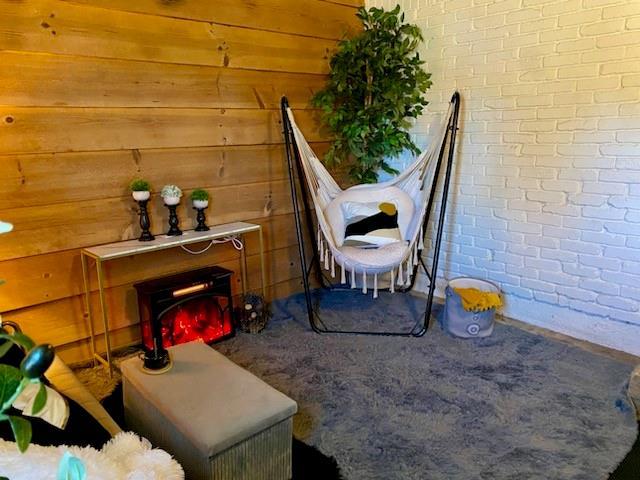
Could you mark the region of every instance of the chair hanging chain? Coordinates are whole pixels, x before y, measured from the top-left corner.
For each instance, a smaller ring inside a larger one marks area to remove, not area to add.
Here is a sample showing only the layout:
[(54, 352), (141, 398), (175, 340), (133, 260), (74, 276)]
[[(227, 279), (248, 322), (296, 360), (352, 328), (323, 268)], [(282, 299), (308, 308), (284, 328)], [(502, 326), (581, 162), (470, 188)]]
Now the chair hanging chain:
[(210, 240), (208, 245), (202, 249), (197, 251), (190, 249), (183, 245), (180, 246), (183, 250), (193, 255), (198, 255), (204, 253), (210, 249), (214, 244), (219, 244), (231, 242), (234, 248), (239, 251), (243, 250), (244, 246), (243, 241), (239, 238), (235, 236), (231, 236), (218, 240)]

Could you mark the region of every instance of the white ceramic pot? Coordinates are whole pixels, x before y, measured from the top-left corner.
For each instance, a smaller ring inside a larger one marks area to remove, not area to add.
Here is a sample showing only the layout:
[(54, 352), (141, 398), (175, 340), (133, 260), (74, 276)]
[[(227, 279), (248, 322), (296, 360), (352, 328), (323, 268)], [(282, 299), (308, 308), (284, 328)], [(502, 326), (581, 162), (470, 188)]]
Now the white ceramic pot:
[(208, 207), (208, 200), (193, 200), (193, 206), (197, 209), (203, 209)]
[(133, 191), (132, 194), (133, 198), (137, 201), (144, 201), (149, 199), (150, 197), (150, 192), (148, 191)]
[(175, 197), (171, 196), (173, 197), (163, 197), (164, 203), (167, 205), (176, 205), (180, 203), (180, 197)]

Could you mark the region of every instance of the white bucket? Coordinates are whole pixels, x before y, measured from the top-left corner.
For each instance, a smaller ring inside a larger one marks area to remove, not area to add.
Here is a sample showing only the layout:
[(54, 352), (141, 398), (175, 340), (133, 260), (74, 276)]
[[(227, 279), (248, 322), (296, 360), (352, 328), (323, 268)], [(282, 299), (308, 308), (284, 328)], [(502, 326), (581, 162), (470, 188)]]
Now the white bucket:
[(485, 280), (466, 277), (459, 277), (449, 281), (445, 291), (446, 296), (445, 305), (442, 320), (442, 329), (456, 337), (467, 338), (485, 337), (490, 336), (494, 328), (495, 314), (495, 307), (481, 312), (473, 312), (467, 311), (463, 308), (461, 299), (459, 295), (455, 293), (454, 288), (474, 288), (481, 291), (486, 292), (500, 293), (500, 289), (494, 284)]

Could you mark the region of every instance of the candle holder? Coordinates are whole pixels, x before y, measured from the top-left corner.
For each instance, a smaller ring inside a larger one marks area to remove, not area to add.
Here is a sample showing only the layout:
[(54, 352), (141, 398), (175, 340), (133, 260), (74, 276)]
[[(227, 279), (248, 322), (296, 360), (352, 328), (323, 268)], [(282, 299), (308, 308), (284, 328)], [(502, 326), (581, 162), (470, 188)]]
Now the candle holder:
[(176, 212), (177, 204), (169, 204), (165, 203), (165, 205), (169, 210), (169, 218), (168, 222), (170, 227), (168, 233), (167, 231), (167, 236), (177, 236), (182, 235), (183, 232), (179, 229), (178, 224), (179, 226), (179, 220)]
[(150, 233), (150, 222), (147, 208), (147, 204), (150, 198), (149, 183), (143, 180), (137, 180), (132, 182), (132, 186), (142, 190), (132, 190), (132, 196), (139, 206), (139, 221), (141, 230), (141, 234), (138, 240), (141, 241), (152, 241), (156, 238)]
[(177, 236), (182, 235), (183, 232), (178, 228), (179, 222), (176, 210), (177, 206), (180, 202), (180, 198), (182, 195), (182, 190), (176, 185), (169, 184), (163, 187), (161, 193), (165, 205), (169, 210), (169, 231), (167, 232), (167, 236)]
[(209, 227), (206, 224), (206, 217), (204, 211), (208, 206), (208, 201), (194, 200), (193, 203), (193, 207), (197, 212), (196, 221), (197, 219), (197, 225), (194, 231), (209, 231)]
[(139, 200), (138, 203), (139, 207), (140, 227), (142, 231), (140, 237), (137, 239), (140, 241), (152, 241), (156, 238), (150, 233), (150, 221), (147, 208), (148, 199), (146, 200)]

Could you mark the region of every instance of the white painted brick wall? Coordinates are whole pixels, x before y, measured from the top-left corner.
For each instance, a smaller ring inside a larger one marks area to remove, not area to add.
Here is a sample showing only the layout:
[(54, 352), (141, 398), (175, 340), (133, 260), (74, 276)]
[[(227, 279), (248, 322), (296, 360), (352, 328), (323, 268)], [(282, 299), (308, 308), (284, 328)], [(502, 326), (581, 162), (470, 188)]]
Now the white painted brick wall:
[[(506, 297), (505, 315), (640, 355), (640, 0), (367, 0), (367, 5), (391, 9), (399, 2), (408, 20), (421, 26), (425, 40), (420, 52), (435, 83), (427, 95), (431, 103), (426, 114), (416, 122), (413, 133), (420, 146), (428, 142), (430, 122), (443, 112), (455, 88), (462, 94), (461, 127), (440, 275), (446, 279), (464, 274), (489, 279), (501, 285)], [(405, 166), (407, 159), (398, 160), (398, 167)]]

